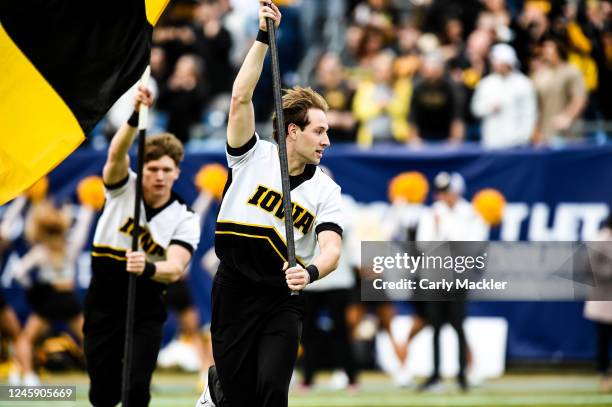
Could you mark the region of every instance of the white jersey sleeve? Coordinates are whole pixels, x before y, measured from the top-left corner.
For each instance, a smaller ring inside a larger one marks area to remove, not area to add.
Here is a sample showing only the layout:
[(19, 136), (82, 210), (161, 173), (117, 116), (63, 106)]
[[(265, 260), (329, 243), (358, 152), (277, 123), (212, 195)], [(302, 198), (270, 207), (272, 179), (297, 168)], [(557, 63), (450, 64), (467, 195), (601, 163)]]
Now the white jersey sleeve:
[(128, 174), (124, 179), (114, 184), (104, 184), (105, 190), (105, 198), (108, 200), (132, 191), (135, 189), (135, 184), (137, 176), (135, 172), (129, 169)]
[(229, 168), (238, 168), (242, 166), (254, 156), (262, 143), (259, 142), (259, 137), (256, 132), (245, 145), (237, 148), (230, 147), (228, 144), (226, 147), (226, 155)]
[(331, 230), (336, 232), (342, 236), (343, 224), (343, 218), (342, 203), (341, 190), (339, 186), (334, 183), (329, 192), (320, 202), (320, 208), (317, 212), (317, 216), (315, 222), (315, 233), (317, 234), (325, 230)]
[(192, 253), (196, 251), (199, 242), (200, 234), (200, 219), (198, 215), (192, 212), (187, 212), (187, 217), (180, 222), (175, 231), (169, 244), (170, 245), (177, 244), (184, 247)]

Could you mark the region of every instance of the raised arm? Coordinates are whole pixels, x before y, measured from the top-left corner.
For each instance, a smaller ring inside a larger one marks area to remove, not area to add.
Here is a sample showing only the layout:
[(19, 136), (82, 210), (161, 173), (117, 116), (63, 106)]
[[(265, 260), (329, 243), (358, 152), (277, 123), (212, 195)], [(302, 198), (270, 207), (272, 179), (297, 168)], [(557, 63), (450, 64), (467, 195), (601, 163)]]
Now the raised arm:
[(6, 209), (1, 223), (0, 221), (0, 241), (4, 240), (8, 242), (11, 240), (11, 229), (16, 220), (18, 219), (23, 209), (26, 205), (28, 200), (25, 195), (20, 195), (11, 202)]
[[(255, 123), (254, 110), (252, 102), (252, 96), (262, 71), (264, 61), (268, 48), (266, 43), (257, 40), (252, 45), (237, 75), (233, 85), (229, 114), (228, 123), (227, 141), (229, 146), (233, 148), (238, 148), (246, 144), (253, 135), (255, 131)], [(276, 27), (280, 24), (281, 14), (277, 7), (268, 0), (260, 1), (259, 20), (259, 25), (260, 31), (267, 32), (266, 19), (268, 17), (272, 18), (275, 22)], [(259, 35), (257, 39), (262, 39)]]
[(70, 262), (74, 262), (87, 242), (89, 235), (91, 225), (95, 217), (95, 210), (89, 206), (83, 205), (78, 208), (76, 223), (73, 228), (68, 239), (67, 256)]
[[(120, 182), (127, 177), (130, 162), (128, 153), (137, 132), (137, 125), (131, 119), (122, 125), (113, 137), (110, 144), (107, 159), (103, 171), (103, 180), (106, 185), (112, 185)], [(138, 112), (141, 104), (151, 106), (153, 102), (153, 98), (151, 93), (148, 89), (139, 87), (135, 98), (134, 107), (135, 112)]]

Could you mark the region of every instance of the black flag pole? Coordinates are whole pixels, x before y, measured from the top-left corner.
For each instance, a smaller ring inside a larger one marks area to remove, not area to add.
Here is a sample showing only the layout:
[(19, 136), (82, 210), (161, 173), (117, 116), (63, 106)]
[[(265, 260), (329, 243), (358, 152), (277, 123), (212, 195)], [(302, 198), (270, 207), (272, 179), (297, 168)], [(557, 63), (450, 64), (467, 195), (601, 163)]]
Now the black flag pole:
[[(128, 291), (126, 317), (122, 380), (122, 406), (127, 407), (129, 403), (130, 375), (132, 364), (133, 335), (136, 293), (136, 275), (129, 273)], [(138, 251), (140, 230), (140, 219), (142, 195), (142, 179), (144, 160), (144, 152), (147, 122), (148, 122), (148, 106), (142, 104), (139, 109), (138, 132), (137, 169), (137, 173), (134, 208), (134, 224), (131, 247), (132, 252)], [(147, 66), (140, 80), (140, 86), (146, 87), (150, 74), (150, 66)]]
[[(273, 20), (269, 17), (266, 19), (271, 53), (271, 60), (273, 80), (274, 102), (275, 111), (277, 119), (277, 128), (276, 128), (279, 153), (281, 175), (282, 191), (282, 195), (284, 214), (288, 262), (288, 267), (292, 267), (296, 266), (296, 260), (294, 236), (293, 225), (292, 206), (290, 192), (290, 183), (284, 119), (282, 107), (282, 94), (278, 50), (276, 38), (276, 28)], [(299, 291), (292, 291), (291, 295), (298, 295)]]

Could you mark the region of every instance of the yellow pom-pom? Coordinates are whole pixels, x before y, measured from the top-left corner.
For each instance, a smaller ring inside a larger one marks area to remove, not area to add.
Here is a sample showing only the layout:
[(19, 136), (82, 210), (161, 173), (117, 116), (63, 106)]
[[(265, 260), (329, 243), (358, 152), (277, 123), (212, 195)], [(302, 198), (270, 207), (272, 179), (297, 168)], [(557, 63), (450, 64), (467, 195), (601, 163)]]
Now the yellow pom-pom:
[(101, 210), (104, 204), (105, 199), (104, 192), (104, 186), (102, 178), (98, 176), (88, 176), (79, 182), (77, 189), (77, 196), (82, 205), (90, 207), (96, 210)]
[(207, 164), (200, 169), (196, 175), (195, 180), (195, 185), (200, 191), (204, 190), (211, 194), (215, 199), (219, 200), (221, 199), (228, 175), (227, 169), (220, 164)]
[(48, 177), (44, 176), (37, 181), (24, 192), (27, 198), (33, 202), (38, 203), (45, 199), (49, 186), (49, 182)]
[(422, 173), (415, 171), (400, 173), (392, 179), (390, 183), (388, 192), (390, 201), (393, 202), (399, 199), (401, 199), (409, 203), (423, 203), (427, 196), (429, 189), (429, 184), (426, 178)]
[(487, 223), (493, 226), (497, 225), (501, 222), (506, 201), (503, 195), (498, 190), (489, 188), (480, 191), (473, 197), (472, 202), (475, 209)]

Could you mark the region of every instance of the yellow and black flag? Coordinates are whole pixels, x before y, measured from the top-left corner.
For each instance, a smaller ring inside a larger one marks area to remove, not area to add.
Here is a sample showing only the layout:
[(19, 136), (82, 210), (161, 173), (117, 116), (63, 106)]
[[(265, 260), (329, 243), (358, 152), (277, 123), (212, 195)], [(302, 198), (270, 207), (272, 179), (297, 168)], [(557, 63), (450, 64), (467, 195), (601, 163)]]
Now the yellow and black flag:
[(56, 166), (75, 149), (116, 100), (138, 80), (149, 61), (152, 28), (169, 0), (0, 0), (0, 205), (16, 196)]

